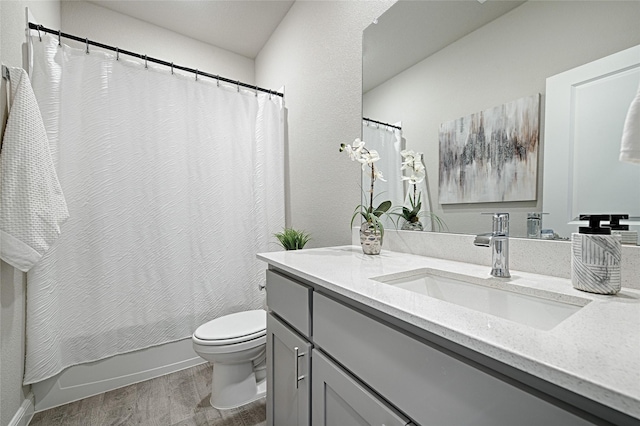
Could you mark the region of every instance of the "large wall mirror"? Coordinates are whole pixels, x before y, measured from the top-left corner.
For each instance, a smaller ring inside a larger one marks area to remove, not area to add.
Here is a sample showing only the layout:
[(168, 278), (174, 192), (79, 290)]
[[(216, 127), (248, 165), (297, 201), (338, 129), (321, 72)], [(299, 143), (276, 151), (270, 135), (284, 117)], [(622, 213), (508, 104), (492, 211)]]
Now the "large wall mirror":
[[(423, 153), (426, 172), (424, 192), (428, 209), (444, 222), (444, 227), (433, 226), (432, 230), (459, 233), (475, 234), (491, 231), (491, 218), (480, 213), (509, 212), (511, 216), (511, 236), (527, 237), (527, 215), (532, 212), (544, 213), (543, 192), (559, 183), (544, 178), (560, 179), (567, 174), (545, 171), (545, 138), (546, 82), (548, 78), (640, 44), (640, 1), (499, 1), (495, 0), (425, 1), (400, 0), (366, 29), (363, 36), (363, 118), (401, 126), (401, 147)], [(539, 100), (539, 143), (535, 195), (528, 200), (503, 202), (439, 203), (439, 133), (441, 124), (521, 99), (537, 96)], [(599, 167), (597, 159), (591, 159), (589, 175), (595, 180), (609, 173), (611, 166)], [(590, 208), (612, 213), (611, 202), (602, 199), (602, 206), (590, 204)], [(629, 191), (640, 192), (640, 180), (620, 183), (627, 186)], [(396, 171), (383, 174), (388, 181), (401, 180)], [(549, 215), (542, 218), (542, 227), (558, 221)], [(618, 135), (617, 143), (611, 143), (610, 150), (613, 156), (620, 148)], [(569, 228), (558, 227), (560, 237), (569, 237)], [(640, 204), (635, 211), (628, 211), (630, 215), (640, 216)], [(631, 88), (626, 95), (631, 99), (634, 94)], [(557, 164), (561, 168), (571, 165)]]

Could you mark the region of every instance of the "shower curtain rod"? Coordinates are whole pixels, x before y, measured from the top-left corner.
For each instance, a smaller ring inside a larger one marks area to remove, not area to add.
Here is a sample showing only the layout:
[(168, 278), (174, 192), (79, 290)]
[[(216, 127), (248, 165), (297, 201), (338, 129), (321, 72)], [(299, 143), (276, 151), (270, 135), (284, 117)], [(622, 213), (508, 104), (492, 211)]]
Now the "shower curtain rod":
[(166, 66), (171, 68), (180, 70), (195, 74), (196, 79), (200, 76), (208, 77), (216, 80), (251, 89), (279, 96), (284, 98), (284, 94), (279, 92), (263, 88), (238, 81), (229, 79), (221, 76), (208, 73), (195, 69), (182, 66), (166, 61), (154, 58), (141, 54), (125, 50), (90, 40), (87, 38), (83, 38), (66, 33), (48, 28), (41, 25), (28, 22), (29, 29), (40, 31), (58, 36), (59, 45), (62, 37), (87, 44), (87, 52), (89, 45), (116, 52), (117, 55), (122, 54), (131, 56), (150, 62)]
[(386, 123), (378, 121), (363, 117), (363, 120), (368, 121), (373, 123), (382, 125), (400, 130), (402, 130), (403, 129), (399, 126), (393, 125)]

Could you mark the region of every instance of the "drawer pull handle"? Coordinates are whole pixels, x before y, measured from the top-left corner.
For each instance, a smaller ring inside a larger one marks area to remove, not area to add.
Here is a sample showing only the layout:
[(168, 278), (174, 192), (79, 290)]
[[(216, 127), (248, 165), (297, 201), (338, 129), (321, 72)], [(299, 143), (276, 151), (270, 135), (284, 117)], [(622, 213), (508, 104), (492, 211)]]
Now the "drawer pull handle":
[(294, 347), (294, 352), (295, 370), (294, 368), (295, 375), (294, 373), (295, 381), (295, 388), (298, 389), (299, 385), (299, 381), (305, 378), (305, 375), (299, 375), (299, 371), (298, 360), (301, 357), (305, 355), (305, 353), (299, 353), (299, 349), (298, 347)]

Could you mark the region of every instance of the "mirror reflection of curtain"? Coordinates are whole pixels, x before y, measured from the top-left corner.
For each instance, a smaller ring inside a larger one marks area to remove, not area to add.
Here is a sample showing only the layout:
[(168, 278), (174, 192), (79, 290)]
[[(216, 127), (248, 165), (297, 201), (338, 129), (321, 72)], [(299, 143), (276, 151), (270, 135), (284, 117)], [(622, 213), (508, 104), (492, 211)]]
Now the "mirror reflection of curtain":
[[(362, 129), (362, 138), (367, 149), (374, 149), (380, 154), (380, 160), (375, 163), (377, 168), (381, 171), (386, 182), (377, 179), (374, 186), (374, 208), (384, 201), (391, 200), (393, 207), (402, 206), (404, 202), (404, 186), (401, 178), (402, 174), (400, 170), (402, 161), (400, 153), (404, 148), (401, 130), (391, 127), (363, 120)], [(369, 173), (363, 173), (362, 181), (363, 195), (363, 205), (369, 205), (368, 191), (371, 183)], [(385, 228), (395, 228), (395, 223), (387, 217), (382, 217)], [(398, 122), (394, 126), (401, 126)]]

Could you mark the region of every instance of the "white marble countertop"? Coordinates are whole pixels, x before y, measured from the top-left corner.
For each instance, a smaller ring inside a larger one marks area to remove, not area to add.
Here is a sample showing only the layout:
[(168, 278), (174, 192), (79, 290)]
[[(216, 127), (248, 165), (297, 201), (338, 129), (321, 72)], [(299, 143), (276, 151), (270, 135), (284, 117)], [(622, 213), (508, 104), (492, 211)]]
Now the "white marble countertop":
[[(259, 259), (310, 282), (319, 289), (325, 288), (490, 357), (629, 415), (640, 419), (640, 291), (623, 288), (616, 296), (598, 295), (574, 290), (570, 280), (511, 270), (511, 279), (489, 278), (490, 267), (383, 250), (379, 256), (365, 256), (359, 246), (344, 246), (257, 254)], [(463, 307), (376, 281), (370, 278), (422, 268), (428, 268), (491, 280), (498, 280), (523, 287), (524, 291), (546, 291), (556, 293), (559, 299), (570, 297), (590, 300), (586, 306), (550, 330), (542, 330)]]

